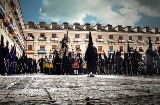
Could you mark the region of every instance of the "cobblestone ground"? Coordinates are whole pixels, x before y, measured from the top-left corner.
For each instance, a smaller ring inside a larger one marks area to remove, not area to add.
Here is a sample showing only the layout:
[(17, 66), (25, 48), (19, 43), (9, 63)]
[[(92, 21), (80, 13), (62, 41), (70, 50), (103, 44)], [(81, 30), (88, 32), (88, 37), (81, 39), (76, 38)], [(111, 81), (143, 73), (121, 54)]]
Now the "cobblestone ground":
[(49, 75), (35, 74), (33, 75), (29, 75), (7, 76), (0, 76), (0, 104), (4, 105), (6, 104), (15, 105), (20, 104), (18, 105), (24, 104), (28, 105), (32, 104), (37, 104), (37, 105), (41, 104), (46, 105), (50, 104), (55, 105), (77, 105), (81, 104), (102, 105), (138, 105), (136, 104), (143, 105), (159, 105), (160, 103), (160, 77), (156, 76), (151, 77), (147, 76), (120, 76), (97, 75), (94, 77), (87, 77), (87, 75)]

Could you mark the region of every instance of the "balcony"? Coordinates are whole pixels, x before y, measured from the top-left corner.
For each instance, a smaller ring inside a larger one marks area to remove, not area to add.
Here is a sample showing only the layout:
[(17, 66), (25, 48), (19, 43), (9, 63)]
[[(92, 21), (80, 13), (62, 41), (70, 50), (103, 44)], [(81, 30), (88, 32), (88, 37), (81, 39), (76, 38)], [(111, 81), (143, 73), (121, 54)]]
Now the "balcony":
[(54, 41), (58, 41), (58, 38), (52, 38), (49, 40)]
[(103, 42), (103, 39), (96, 39), (97, 42)]
[(89, 38), (87, 38), (86, 37), (85, 42), (89, 42)]
[(46, 50), (38, 50), (38, 54), (46, 54)]
[(36, 52), (33, 50), (26, 50), (26, 54), (34, 54)]
[(132, 40), (128, 40), (128, 43), (134, 43), (136, 41)]
[(40, 37), (39, 36), (38, 41), (46, 41), (46, 37)]
[(14, 28), (13, 24), (10, 23), (9, 28), (8, 26), (9, 30), (9, 33), (12, 34), (13, 34), (14, 30)]
[[(149, 44), (149, 40), (146, 40), (146, 43)], [(153, 44), (153, 40), (151, 40), (152, 45)]]
[(111, 43), (115, 43), (115, 39), (108, 39), (108, 42)]
[(156, 44), (160, 44), (160, 40), (156, 40), (155, 42)]
[(74, 38), (74, 42), (81, 42), (81, 39), (79, 38)]
[(104, 52), (102, 51), (98, 51), (98, 54), (104, 54)]
[(0, 19), (4, 19), (5, 17), (5, 12), (6, 14), (5, 9), (2, 3), (0, 1)]
[(137, 40), (137, 43), (144, 43), (144, 40)]
[(125, 43), (125, 40), (123, 39), (118, 39), (118, 43)]
[(112, 53), (111, 54), (115, 53), (114, 52), (114, 50), (110, 50), (109, 49), (108, 54)]
[(34, 41), (34, 38), (30, 36), (27, 36), (26, 39), (26, 41)]

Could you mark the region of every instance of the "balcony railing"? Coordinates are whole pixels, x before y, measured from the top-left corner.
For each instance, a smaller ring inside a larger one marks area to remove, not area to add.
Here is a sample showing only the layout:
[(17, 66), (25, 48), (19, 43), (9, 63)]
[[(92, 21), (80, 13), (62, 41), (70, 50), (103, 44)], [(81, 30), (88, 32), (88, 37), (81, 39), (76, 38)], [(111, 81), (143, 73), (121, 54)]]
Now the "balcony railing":
[(118, 42), (121, 43), (125, 43), (125, 40), (123, 39), (118, 39)]
[(9, 28), (8, 26), (9, 30), (9, 33), (12, 34), (13, 34), (14, 30), (14, 28), (13, 24), (10, 23)]
[(156, 40), (155, 42), (156, 44), (160, 44), (160, 40)]
[(26, 39), (26, 41), (34, 41), (34, 38), (29, 36), (27, 36)]
[(39, 36), (38, 41), (46, 41), (46, 37), (40, 37)]
[(5, 17), (5, 12), (6, 14), (5, 9), (1, 2), (0, 3), (0, 19), (4, 19)]
[(52, 38), (49, 40), (54, 41), (58, 41), (58, 38)]
[(86, 37), (85, 42), (89, 42), (89, 38), (87, 38)]
[(108, 42), (111, 43), (115, 43), (115, 39), (108, 39)]
[(98, 54), (104, 54), (104, 52), (102, 51), (98, 51)]
[(34, 54), (36, 52), (33, 50), (26, 50), (26, 53), (29, 54)]
[(112, 53), (111, 54), (115, 53), (114, 52), (114, 50), (110, 50), (109, 49), (108, 54)]
[(144, 43), (144, 40), (137, 40), (137, 43)]
[[(149, 44), (149, 40), (146, 40), (146, 43)], [(151, 40), (151, 43), (153, 43), (153, 40)]]
[(81, 42), (81, 39), (79, 38), (74, 38), (74, 42)]
[(38, 50), (38, 54), (46, 54), (46, 50)]
[(103, 42), (103, 39), (96, 39), (97, 42)]
[(132, 40), (128, 40), (128, 43), (134, 43), (136, 41)]

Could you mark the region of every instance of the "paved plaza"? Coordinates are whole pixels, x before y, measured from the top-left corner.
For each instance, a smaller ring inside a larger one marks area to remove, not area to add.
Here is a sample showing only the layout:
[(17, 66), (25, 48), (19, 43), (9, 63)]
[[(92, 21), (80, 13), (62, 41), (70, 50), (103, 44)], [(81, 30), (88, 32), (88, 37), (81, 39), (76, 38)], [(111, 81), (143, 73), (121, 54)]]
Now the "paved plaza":
[(88, 104), (93, 105), (138, 105), (136, 104), (143, 105), (160, 105), (160, 76), (132, 76), (110, 75), (97, 75), (94, 77), (87, 77), (87, 75), (51, 75), (35, 74), (33, 75), (28, 75), (6, 76), (0, 76), (0, 104), (5, 105), (9, 104), (10, 105), (15, 105), (19, 104), (20, 105), (24, 104), (26, 105), (35, 104), (40, 105), (38, 104), (47, 105), (77, 105), (81, 104), (84, 105)]

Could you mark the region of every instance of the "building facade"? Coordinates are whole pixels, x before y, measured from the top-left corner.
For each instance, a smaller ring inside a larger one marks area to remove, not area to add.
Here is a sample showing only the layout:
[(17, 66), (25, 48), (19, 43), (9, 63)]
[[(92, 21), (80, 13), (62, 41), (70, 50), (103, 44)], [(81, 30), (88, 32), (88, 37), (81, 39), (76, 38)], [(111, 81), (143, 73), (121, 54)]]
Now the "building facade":
[(141, 27), (137, 27), (133, 28), (130, 26), (122, 27), (122, 25), (119, 25), (115, 27), (113, 27), (109, 24), (105, 26), (101, 26), (101, 24), (96, 24), (95, 26), (91, 26), (88, 22), (83, 25), (78, 24), (80, 23), (74, 23), (73, 25), (69, 25), (69, 23), (65, 22), (61, 25), (58, 25), (55, 21), (50, 24), (46, 24), (46, 22), (39, 22), (39, 24), (35, 24), (34, 22), (30, 21), (26, 24), (25, 23), (25, 28), (24, 32), (26, 40), (25, 41), (25, 47), (27, 55), (27, 56), (38, 60), (39, 59), (43, 57), (44, 58), (46, 54), (47, 56), (52, 55), (54, 49), (60, 49), (61, 43), (62, 40), (67, 33), (68, 30), (68, 36), (69, 38), (68, 43), (69, 51), (73, 51), (75, 52), (80, 49), (83, 57), (87, 48), (89, 39), (88, 40), (89, 35), (89, 31), (91, 31), (92, 37), (93, 42), (98, 51), (98, 53), (102, 53), (102, 55), (104, 51), (107, 54), (111, 52), (119, 50), (123, 50), (122, 55), (127, 51), (127, 43), (130, 43), (130, 47), (134, 48), (132, 49), (137, 49), (141, 54), (145, 56), (145, 52), (149, 46), (148, 43), (148, 37), (150, 36), (152, 40), (153, 48), (153, 49), (157, 49), (160, 44), (160, 32), (158, 28), (153, 29), (149, 29), (151, 28), (146, 26), (142, 29)]
[(17, 57), (21, 57), (22, 56), (22, 52), (24, 48), (24, 39), (25, 39), (24, 35), (24, 31), (23, 31), (25, 27), (24, 28), (24, 23), (21, 9), (19, 0), (0, 0), (0, 35), (3, 35), (4, 37), (4, 46), (6, 46), (6, 43), (8, 40), (9, 44), (9, 49), (10, 51), (15, 44), (16, 48), (16, 53)]

